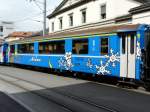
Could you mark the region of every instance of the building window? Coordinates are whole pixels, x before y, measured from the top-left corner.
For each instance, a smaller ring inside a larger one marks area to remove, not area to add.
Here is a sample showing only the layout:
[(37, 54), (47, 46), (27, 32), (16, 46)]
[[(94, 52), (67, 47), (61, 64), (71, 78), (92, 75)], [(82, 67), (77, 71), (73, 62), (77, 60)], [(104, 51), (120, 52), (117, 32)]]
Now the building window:
[(108, 45), (109, 41), (108, 43), (108, 38), (101, 38), (101, 55), (107, 55), (108, 53)]
[(73, 54), (88, 54), (88, 39), (76, 39), (78, 40), (73, 40), (72, 44), (73, 42), (73, 51), (72, 49)]
[(0, 26), (0, 32), (3, 32), (3, 26)]
[(61, 16), (59, 19), (59, 29), (62, 29), (63, 27), (63, 18)]
[(101, 19), (106, 19), (106, 4), (102, 5), (101, 6)]
[(86, 9), (82, 9), (81, 12), (82, 17), (81, 20), (82, 18), (82, 23), (86, 23)]
[(0, 25), (0, 36), (3, 36), (3, 30), (4, 30), (2, 25), (1, 27)]
[(70, 14), (69, 15), (69, 26), (73, 26), (73, 13), (72, 13)]
[(52, 22), (52, 27), (51, 25), (52, 31), (53, 33), (54, 29), (54, 22)]

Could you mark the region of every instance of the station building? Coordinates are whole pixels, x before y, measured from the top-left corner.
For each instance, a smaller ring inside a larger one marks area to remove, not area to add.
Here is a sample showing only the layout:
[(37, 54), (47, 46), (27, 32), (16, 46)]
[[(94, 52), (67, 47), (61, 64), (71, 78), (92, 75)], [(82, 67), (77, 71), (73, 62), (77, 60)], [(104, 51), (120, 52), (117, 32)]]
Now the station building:
[[(120, 24), (124, 24), (141, 23), (145, 23), (145, 21), (150, 21), (150, 17), (142, 19), (135, 19), (138, 18), (141, 16), (149, 15), (150, 13), (150, 11), (145, 8), (143, 11), (143, 6), (146, 7), (147, 7), (148, 1), (149, 0), (63, 0), (53, 12), (49, 15), (48, 14), (49, 24), (49, 31), (50, 35), (51, 33), (67, 31), (77, 30), (93, 27), (101, 27), (109, 25)], [(147, 10), (147, 12), (144, 11)]]
[(14, 23), (12, 22), (4, 21), (0, 21), (0, 39), (4, 39), (6, 37), (11, 33), (14, 32)]

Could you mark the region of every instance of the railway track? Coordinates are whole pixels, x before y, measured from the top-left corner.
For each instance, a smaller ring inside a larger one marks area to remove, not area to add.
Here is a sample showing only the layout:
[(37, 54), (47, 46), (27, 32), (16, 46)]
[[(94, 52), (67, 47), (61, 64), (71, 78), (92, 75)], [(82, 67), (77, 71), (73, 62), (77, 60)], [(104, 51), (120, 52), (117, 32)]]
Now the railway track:
[[(62, 96), (70, 100), (67, 101), (71, 101), (72, 100), (76, 102), (81, 103), (81, 105), (86, 105), (90, 107), (105, 111), (110, 112), (119, 112), (118, 110), (108, 107), (108, 106), (96, 104), (95, 102), (80, 97), (72, 94), (68, 92), (61, 91), (54, 89), (49, 90), (49, 87), (46, 86), (38, 83), (33, 82), (17, 77), (9, 75), (10, 74), (0, 72), (0, 80), (2, 80), (8, 83), (16, 86), (32, 93), (33, 94), (34, 94), (42, 98), (58, 105), (62, 107), (68, 112), (77, 112), (77, 110), (76, 109), (72, 109), (68, 104), (64, 103), (61, 102), (61, 98), (59, 99), (60, 96)], [(29, 89), (18, 84), (14, 81), (10, 81), (5, 79), (4, 76), (6, 77), (6, 76), (17, 80), (20, 81), (21, 81), (31, 84), (35, 86), (37, 86), (41, 88), (43, 88), (43, 90), (47, 90), (49, 92), (47, 93), (36, 91), (31, 91), (31, 89)], [(54, 98), (52, 98), (53, 96), (49, 93), (55, 93), (58, 98), (57, 97), (55, 98), (59, 100), (52, 99)]]
[[(27, 88), (22, 86), (15, 83), (17, 81), (9, 81), (1, 77), (0, 76), (0, 80), (4, 81), (10, 84), (22, 89), (29, 92), (42, 98), (56, 104), (62, 107), (67, 111), (65, 112), (74, 112), (74, 111), (70, 109), (66, 106), (63, 104), (61, 104), (51, 99), (49, 99), (42, 94), (39, 93), (35, 91), (31, 91), (31, 90)], [(16, 79), (19, 80), (21, 79)]]

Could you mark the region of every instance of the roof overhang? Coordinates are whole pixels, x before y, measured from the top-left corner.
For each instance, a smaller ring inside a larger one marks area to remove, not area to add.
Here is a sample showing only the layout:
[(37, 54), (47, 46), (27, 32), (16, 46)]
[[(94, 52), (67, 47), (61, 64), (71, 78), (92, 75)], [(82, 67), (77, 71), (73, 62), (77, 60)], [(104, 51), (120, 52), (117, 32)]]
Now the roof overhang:
[(60, 8), (69, 0), (63, 0), (61, 4), (49, 15), (46, 17), (50, 19), (54, 17), (59, 14), (63, 13), (67, 11), (75, 8), (88, 3), (92, 1), (96, 1), (94, 0), (80, 0), (80, 1), (69, 6), (65, 8), (60, 10)]
[(129, 11), (131, 14), (136, 14), (144, 12), (150, 11), (150, 2), (146, 3), (144, 3), (144, 4), (137, 7), (133, 8)]

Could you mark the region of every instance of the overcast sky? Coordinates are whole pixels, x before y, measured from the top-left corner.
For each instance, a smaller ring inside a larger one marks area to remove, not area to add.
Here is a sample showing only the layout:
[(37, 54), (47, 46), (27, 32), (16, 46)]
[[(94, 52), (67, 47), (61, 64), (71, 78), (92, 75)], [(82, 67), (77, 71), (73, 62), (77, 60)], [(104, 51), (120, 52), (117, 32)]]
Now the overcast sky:
[[(42, 29), (42, 23), (34, 21), (35, 20), (43, 21), (42, 20), (42, 11), (40, 9), (34, 2), (30, 2), (30, 0), (0, 0), (0, 20), (5, 21), (11, 21), (15, 23), (15, 30), (18, 31), (37, 31)], [(49, 13), (57, 7), (62, 0), (47, 0), (47, 14), (51, 14)], [(40, 8), (43, 8), (43, 5), (38, 4), (42, 7)], [(44, 0), (36, 0), (41, 2)], [(47, 26), (48, 28), (48, 23)]]

